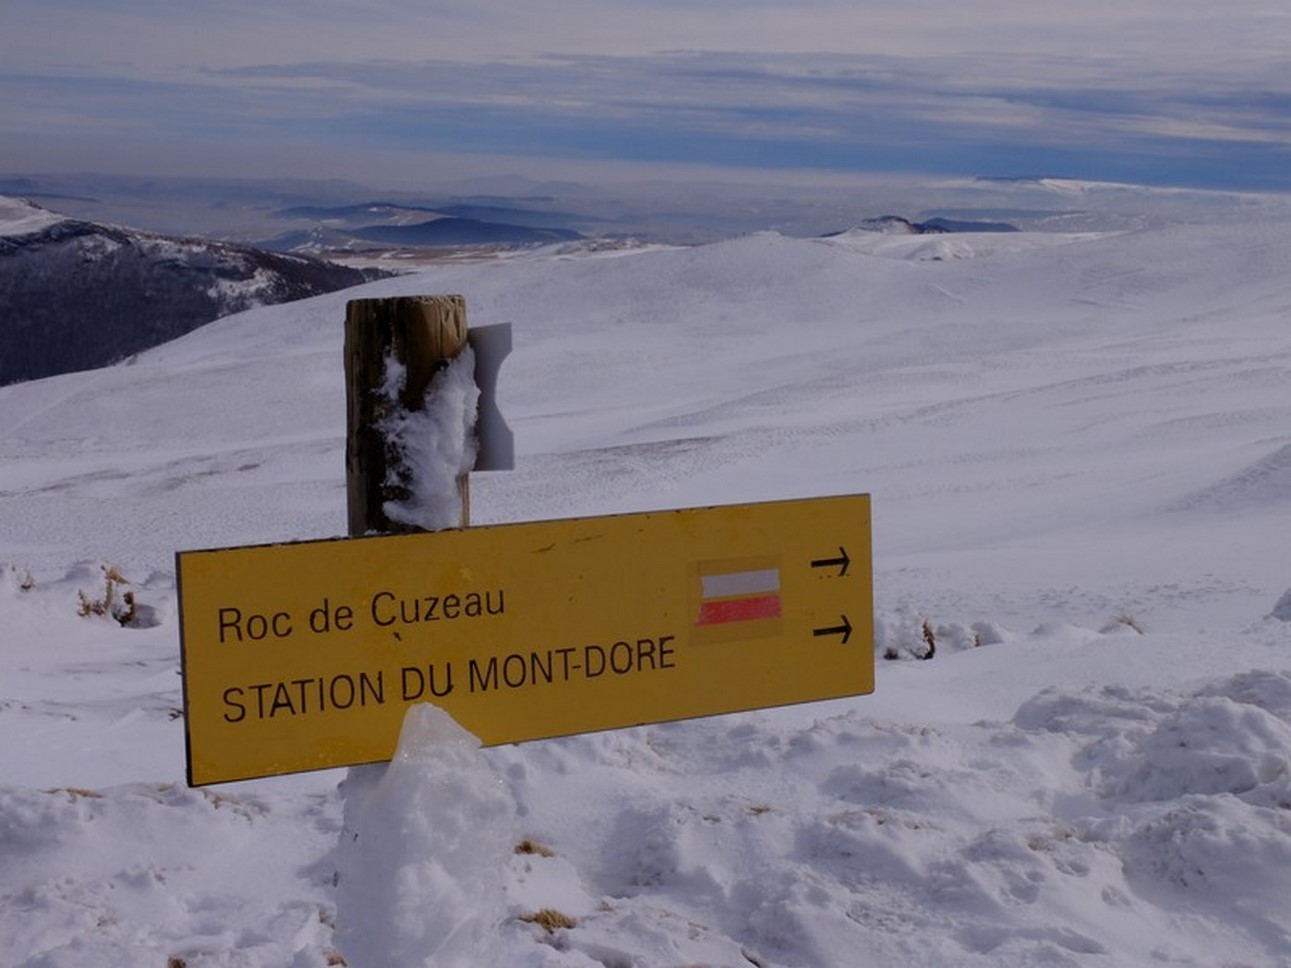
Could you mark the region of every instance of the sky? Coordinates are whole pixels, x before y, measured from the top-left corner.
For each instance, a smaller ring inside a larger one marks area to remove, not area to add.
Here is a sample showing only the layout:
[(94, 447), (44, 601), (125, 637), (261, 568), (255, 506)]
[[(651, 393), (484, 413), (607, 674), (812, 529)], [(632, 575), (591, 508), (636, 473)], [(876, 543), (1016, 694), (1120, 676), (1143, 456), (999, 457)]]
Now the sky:
[(211, 0), (0, 0), (0, 173), (91, 170), (130, 174), (338, 177), (414, 186), (447, 176), (502, 174), (584, 178), (685, 172), (874, 173), (1060, 177), (1228, 189), (1291, 190), (1291, 11), (1282, 0), (1087, 0), (1079, 4), (1026, 0), (796, 0), (793, 4), (748, 0), (363, 0), (277, 0), (272, 4)]

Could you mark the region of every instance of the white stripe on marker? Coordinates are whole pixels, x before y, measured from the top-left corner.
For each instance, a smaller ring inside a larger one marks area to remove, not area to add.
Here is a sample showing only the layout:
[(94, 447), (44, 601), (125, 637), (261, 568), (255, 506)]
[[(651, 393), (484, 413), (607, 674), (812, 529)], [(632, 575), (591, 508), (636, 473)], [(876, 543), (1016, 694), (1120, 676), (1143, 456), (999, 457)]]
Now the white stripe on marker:
[(772, 568), (701, 576), (702, 588), (703, 599), (779, 592), (779, 568)]

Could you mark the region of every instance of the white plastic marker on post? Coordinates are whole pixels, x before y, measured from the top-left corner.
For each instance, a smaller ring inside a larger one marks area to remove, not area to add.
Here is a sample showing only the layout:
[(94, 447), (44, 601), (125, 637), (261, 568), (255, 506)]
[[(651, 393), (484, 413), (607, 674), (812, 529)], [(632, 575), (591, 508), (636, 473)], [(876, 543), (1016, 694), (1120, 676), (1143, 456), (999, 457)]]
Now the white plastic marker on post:
[[(502, 873), (514, 841), (515, 803), (480, 750), (480, 741), (444, 711), (425, 703), (408, 707), (394, 758), (389, 764), (352, 767), (341, 786), (344, 818), (337, 854), (337, 943), (351, 965), (434, 965), (438, 968), (472, 968), (493, 964), (488, 952), (507, 913)], [(345, 344), (348, 426), (346, 455), (350, 535), (463, 528), (469, 524), (469, 470), (510, 469), (514, 464), (512, 436), (496, 407), (497, 373), (512, 344), (509, 324), (467, 332), (465, 300), (457, 295), (354, 300), (347, 305)], [(486, 430), (482, 446), (476, 426)]]
[(473, 470), (492, 471), (513, 470), (515, 465), (513, 434), (500, 411), (497, 402), (497, 386), (501, 364), (512, 350), (512, 331), (510, 323), (499, 323), (468, 330), (467, 338), (475, 359), (475, 382), (479, 390), (478, 409), (476, 427), (478, 446)]

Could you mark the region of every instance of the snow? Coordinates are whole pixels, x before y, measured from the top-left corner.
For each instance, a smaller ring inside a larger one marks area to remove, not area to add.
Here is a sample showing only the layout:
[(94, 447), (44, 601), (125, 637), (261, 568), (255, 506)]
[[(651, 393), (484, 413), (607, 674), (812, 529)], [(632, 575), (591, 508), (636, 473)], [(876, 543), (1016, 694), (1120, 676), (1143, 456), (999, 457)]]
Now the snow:
[[(464, 293), (473, 323), (512, 322), (517, 343), (497, 387), (518, 448), (516, 471), (471, 478), (474, 524), (856, 492), (873, 494), (877, 648), (878, 686), (872, 696), (482, 750), (427, 707), (412, 715), (393, 764), (186, 789), (173, 552), (344, 534), (343, 293), (231, 316), (122, 366), (0, 388), (0, 939), (15, 968), (498, 964), (523, 968), (614, 966), (772, 966), (1291, 965), (1291, 562), (1286, 543), (1291, 365), (1291, 226), (1255, 220), (1103, 235), (957, 235), (931, 259), (925, 237), (795, 241), (766, 233), (692, 249), (653, 249), (585, 259), (554, 249), (491, 262), (445, 266), (365, 286), (361, 294)], [(128, 582), (145, 620), (126, 625), (78, 610), (106, 595), (107, 564)]]
[(51, 226), (67, 220), (66, 217), (21, 199), (0, 195), (0, 238), (9, 237), (14, 238), (37, 234)]
[(385, 484), (407, 492), (406, 499), (385, 501), (383, 512), (392, 522), (429, 531), (459, 526), (462, 520), (462, 498), (457, 481), (475, 466), (478, 442), (474, 432), (480, 392), (474, 381), (475, 353), (468, 345), (430, 378), (422, 408), (411, 411), (399, 405), (407, 382), (406, 368), (392, 357), (386, 359), (382, 393), (390, 410), (381, 427), (383, 438), (400, 460), (388, 469)]
[[(239, 306), (239, 301), (244, 306), (265, 295), (271, 294), (278, 279), (273, 272), (265, 268), (257, 268), (245, 279), (216, 278), (206, 290), (206, 294), (213, 300), (222, 301), (227, 305)], [(158, 244), (157, 249), (163, 252), (169, 249), (190, 249), (175, 257), (179, 259), (190, 255), (193, 246), (184, 247), (169, 243)]]

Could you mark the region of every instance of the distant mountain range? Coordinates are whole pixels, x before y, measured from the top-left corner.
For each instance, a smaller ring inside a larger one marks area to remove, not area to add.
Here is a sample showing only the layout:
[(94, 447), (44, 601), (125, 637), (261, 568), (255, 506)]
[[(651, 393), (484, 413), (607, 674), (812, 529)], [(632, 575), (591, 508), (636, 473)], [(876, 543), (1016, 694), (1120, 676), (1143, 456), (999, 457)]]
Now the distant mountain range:
[(296, 251), (361, 250), (367, 248), (400, 248), (531, 245), (580, 240), (586, 237), (577, 231), (554, 223), (576, 216), (499, 206), (477, 205), (447, 205), (439, 209), (381, 201), (336, 207), (296, 206), (274, 212), (275, 217), (295, 223), (299, 226), (260, 241), (260, 246), (277, 251)]
[(919, 223), (900, 216), (886, 215), (863, 220), (844, 232), (830, 233), (822, 237), (834, 237), (857, 231), (901, 235), (910, 235), (991, 232), (1015, 232), (1020, 230), (1015, 226), (1006, 222), (954, 219), (935, 217)]
[(254, 307), (285, 302), (353, 286), (388, 274), (378, 270), (360, 270), (301, 256), (267, 252), (249, 246), (196, 239), (170, 237), (65, 217), (28, 201), (0, 196), (0, 385), (109, 364), (179, 336), (220, 317)]
[[(348, 267), (304, 254), (426, 248), (499, 247), (578, 241), (588, 238), (569, 225), (587, 223), (587, 216), (483, 200), (432, 207), (381, 201), (339, 206), (299, 205), (273, 210), (272, 220), (292, 226), (253, 245), (160, 235), (66, 216), (26, 200), (0, 195), (0, 385), (114, 363), (231, 313), (354, 286), (389, 273)], [(890, 215), (863, 220), (847, 231), (911, 234), (1017, 231), (1010, 223), (933, 218), (920, 222)]]
[[(336, 207), (296, 206), (275, 211), (274, 216), (304, 225), (261, 241), (259, 245), (279, 251), (305, 252), (352, 251), (376, 246), (398, 248), (529, 245), (582, 240), (584, 235), (559, 223), (580, 221), (578, 214), (531, 210), (503, 205), (456, 204), (433, 208), (387, 202), (374, 202)], [(891, 214), (863, 220), (846, 231), (865, 231), (895, 234), (932, 234), (970, 232), (1015, 232), (1019, 228), (1006, 222), (935, 217), (919, 222)]]

